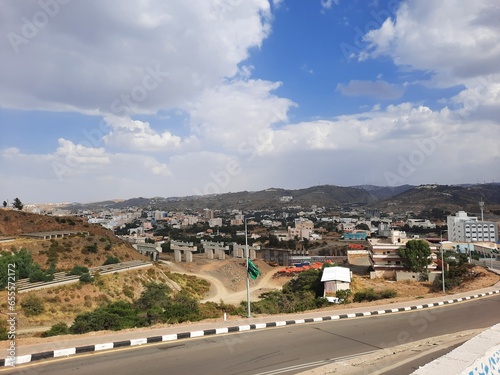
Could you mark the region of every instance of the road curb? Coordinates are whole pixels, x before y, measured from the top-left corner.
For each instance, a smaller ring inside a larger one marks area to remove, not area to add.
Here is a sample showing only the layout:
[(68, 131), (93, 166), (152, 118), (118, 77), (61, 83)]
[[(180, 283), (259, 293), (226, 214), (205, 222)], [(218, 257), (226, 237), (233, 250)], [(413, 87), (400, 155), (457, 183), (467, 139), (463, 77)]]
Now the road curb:
[(50, 358), (67, 357), (71, 355), (81, 354), (95, 352), (117, 348), (138, 346), (152, 343), (167, 342), (200, 337), (270, 328), (300, 324), (313, 323), (336, 320), (379, 315), (423, 309), (451, 304), (470, 300), (500, 293), (500, 290), (496, 290), (460, 298), (431, 303), (390, 309), (325, 316), (321, 317), (289, 320), (244, 325), (184, 332), (174, 334), (160, 335), (150, 337), (97, 344), (42, 352), (14, 357), (15, 359), (11, 357), (0, 359), (0, 367), (12, 367), (16, 365), (23, 364)]

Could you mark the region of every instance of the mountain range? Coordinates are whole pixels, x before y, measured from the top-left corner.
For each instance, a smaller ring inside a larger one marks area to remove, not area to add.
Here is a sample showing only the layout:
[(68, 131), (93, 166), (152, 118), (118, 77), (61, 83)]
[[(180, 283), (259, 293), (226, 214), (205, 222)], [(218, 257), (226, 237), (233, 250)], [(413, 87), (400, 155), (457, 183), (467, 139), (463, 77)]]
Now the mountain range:
[(140, 208), (151, 210), (200, 210), (206, 208), (217, 210), (235, 209), (250, 210), (279, 209), (292, 206), (308, 208), (314, 205), (327, 208), (350, 208), (354, 207), (375, 208), (386, 211), (401, 212), (412, 211), (417, 213), (425, 209), (438, 208), (452, 212), (463, 210), (474, 213), (479, 213), (479, 200), (485, 201), (485, 212), (494, 212), (500, 210), (500, 183), (490, 183), (489, 184), (445, 185), (422, 185), (418, 186), (406, 185), (394, 187), (385, 187), (369, 185), (346, 187), (331, 185), (323, 185), (300, 189), (269, 188), (261, 191), (246, 191), (200, 196), (170, 197), (166, 198), (160, 197), (147, 198), (139, 197), (119, 201), (113, 200), (82, 204), (76, 203), (66, 207), (73, 210), (80, 209), (111, 209)]

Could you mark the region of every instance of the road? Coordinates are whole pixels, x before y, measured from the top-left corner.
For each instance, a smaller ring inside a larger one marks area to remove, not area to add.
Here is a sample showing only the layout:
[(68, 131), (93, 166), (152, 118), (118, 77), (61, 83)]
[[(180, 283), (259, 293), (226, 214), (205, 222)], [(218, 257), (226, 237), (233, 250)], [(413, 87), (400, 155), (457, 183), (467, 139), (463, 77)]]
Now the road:
[[(176, 374), (234, 375), (257, 374), (294, 374), (332, 362), (336, 358), (356, 355), (441, 335), (475, 329), (484, 329), (500, 322), (500, 296), (493, 296), (441, 307), (409, 312), (311, 324), (285, 326), (285, 327), (188, 340), (179, 342), (152, 344), (144, 347), (131, 348), (43, 362), (19, 367), (25, 370), (25, 374), (50, 375), (117, 373), (121, 375)], [(17, 369), (2, 371), (7, 374), (18, 374)], [(390, 355), (387, 359), (387, 365), (393, 365)]]
[(480, 258), (478, 261), (474, 260), (473, 262), (474, 264), (484, 266), (495, 269), (496, 270), (500, 270), (500, 261), (494, 257), (492, 258)]

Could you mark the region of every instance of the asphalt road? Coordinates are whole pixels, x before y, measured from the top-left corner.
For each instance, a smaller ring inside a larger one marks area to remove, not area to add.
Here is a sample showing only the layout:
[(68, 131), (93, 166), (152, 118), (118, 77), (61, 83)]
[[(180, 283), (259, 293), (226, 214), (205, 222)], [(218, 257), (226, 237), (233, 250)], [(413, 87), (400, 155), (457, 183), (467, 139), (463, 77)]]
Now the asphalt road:
[(431, 337), (473, 329), (486, 328), (500, 322), (500, 296), (494, 296), (431, 309), (370, 317), (284, 327), (168, 343), (153, 344), (146, 346), (47, 361), (21, 366), (17, 369), (0, 372), (8, 374), (49, 374), (53, 375), (84, 374), (118, 374), (123, 375), (176, 374), (233, 375), (256, 374), (266, 375), (279, 374), (293, 374), (326, 364), (340, 357), (351, 356)]

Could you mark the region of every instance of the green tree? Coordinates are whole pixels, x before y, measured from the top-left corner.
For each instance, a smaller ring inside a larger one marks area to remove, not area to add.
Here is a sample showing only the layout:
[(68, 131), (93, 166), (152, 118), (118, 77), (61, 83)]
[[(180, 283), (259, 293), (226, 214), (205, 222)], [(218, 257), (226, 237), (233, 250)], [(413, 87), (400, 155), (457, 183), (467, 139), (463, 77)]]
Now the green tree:
[(5, 209), (8, 204), (4, 199), (3, 204), (3, 206)]
[(13, 204), (12, 203), (13, 208), (20, 210), (22, 210), (24, 206), (24, 205), (19, 198), (15, 198)]
[(363, 230), (368, 230), (368, 231), (370, 230), (369, 226), (365, 223), (360, 223), (355, 226), (356, 229)]
[(431, 256), (431, 251), (428, 243), (422, 240), (411, 240), (406, 243), (406, 246), (398, 249), (398, 254), (401, 258), (403, 262), (405, 269), (425, 275), (427, 275), (427, 266), (431, 263), (430, 254)]

